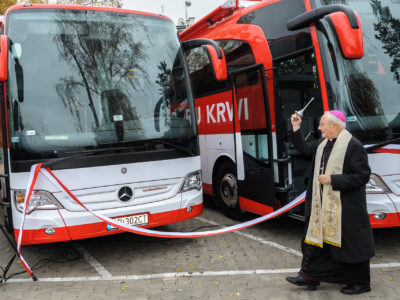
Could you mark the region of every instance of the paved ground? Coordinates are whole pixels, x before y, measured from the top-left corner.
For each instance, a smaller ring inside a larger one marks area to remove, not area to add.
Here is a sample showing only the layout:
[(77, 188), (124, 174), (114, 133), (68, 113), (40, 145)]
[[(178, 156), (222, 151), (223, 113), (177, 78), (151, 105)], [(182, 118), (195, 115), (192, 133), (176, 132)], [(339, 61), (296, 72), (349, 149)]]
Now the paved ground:
[[(24, 256), (31, 266), (35, 266), (39, 282), (31, 282), (26, 273), (17, 275), (0, 285), (0, 299), (176, 299), (342, 299), (346, 298), (361, 299), (400, 299), (400, 228), (374, 230), (377, 256), (371, 260), (372, 292), (358, 296), (346, 296), (340, 293), (341, 286), (330, 284), (324, 284), (316, 291), (308, 291), (303, 288), (290, 285), (285, 281), (285, 277), (296, 274), (301, 261), (300, 244), (303, 223), (288, 218), (269, 221), (251, 228), (236, 232), (212, 237), (191, 239), (160, 239), (144, 237), (131, 234), (123, 234), (75, 242), (23, 247)], [(211, 205), (206, 203), (205, 211), (201, 218), (187, 221), (159, 229), (179, 231), (210, 230), (218, 228), (217, 224), (228, 225), (236, 223), (222, 215)], [(4, 268), (13, 254), (6, 239), (0, 235), (0, 265)], [(21, 263), (13, 263), (8, 275), (24, 270)]]

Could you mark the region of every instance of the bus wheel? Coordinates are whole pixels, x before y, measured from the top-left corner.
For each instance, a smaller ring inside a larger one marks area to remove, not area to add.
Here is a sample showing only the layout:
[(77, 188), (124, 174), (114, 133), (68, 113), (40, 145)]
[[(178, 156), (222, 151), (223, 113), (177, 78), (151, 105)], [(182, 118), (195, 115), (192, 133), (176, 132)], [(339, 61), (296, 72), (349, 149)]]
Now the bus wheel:
[(216, 175), (215, 181), (215, 195), (216, 201), (218, 205), (224, 213), (227, 216), (233, 219), (239, 219), (243, 218), (243, 213), (239, 206), (237, 181), (235, 165), (233, 163), (226, 161), (220, 167)]

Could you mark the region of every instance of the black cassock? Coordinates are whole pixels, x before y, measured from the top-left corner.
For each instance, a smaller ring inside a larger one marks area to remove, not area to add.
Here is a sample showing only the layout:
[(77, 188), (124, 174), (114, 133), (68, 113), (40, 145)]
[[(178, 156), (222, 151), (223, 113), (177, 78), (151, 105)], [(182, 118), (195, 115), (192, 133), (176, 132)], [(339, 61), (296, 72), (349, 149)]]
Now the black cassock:
[[(345, 156), (342, 174), (331, 175), (331, 182), (333, 190), (340, 190), (342, 210), (342, 243), (340, 248), (324, 243), (322, 248), (304, 243), (304, 237), (302, 243), (303, 258), (300, 276), (317, 281), (331, 282), (347, 284), (370, 285), (369, 259), (375, 255), (374, 244), (370, 222), (366, 204), (366, 195), (365, 186), (369, 179), (371, 171), (369, 166), (367, 153), (363, 145), (353, 136), (348, 145)], [(314, 169), (316, 151), (323, 139), (306, 143), (299, 130), (289, 133), (289, 137), (298, 151), (303, 154), (313, 156), (312, 173)], [(307, 193), (305, 201), (305, 215), (306, 219), (305, 234), (306, 234), (311, 211), (312, 188), (313, 180), (311, 175), (307, 188)], [(319, 173), (323, 173), (334, 143), (328, 142), (324, 150), (321, 162), (323, 170)]]

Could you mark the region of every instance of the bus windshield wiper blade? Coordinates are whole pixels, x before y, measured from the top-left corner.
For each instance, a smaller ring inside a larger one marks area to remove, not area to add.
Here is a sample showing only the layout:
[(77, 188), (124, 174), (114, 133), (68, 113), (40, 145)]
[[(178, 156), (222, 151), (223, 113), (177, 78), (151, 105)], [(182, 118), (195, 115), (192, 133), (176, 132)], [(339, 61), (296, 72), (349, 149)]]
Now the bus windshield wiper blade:
[[(128, 147), (114, 147), (97, 149), (77, 151), (63, 152), (66, 153), (71, 153), (72, 155), (66, 157), (56, 158), (49, 161), (43, 163), (43, 167), (49, 167), (56, 164), (72, 159), (74, 159), (80, 157), (97, 153), (112, 151), (130, 150), (139, 148), (143, 148), (140, 146), (132, 146)], [(142, 142), (160, 143), (180, 151), (190, 156), (194, 156), (194, 154), (189, 150), (176, 144), (170, 143), (160, 139), (155, 140), (145, 141)]]
[(73, 159), (79, 157), (83, 156), (87, 153), (78, 152), (78, 154), (65, 157), (52, 159), (52, 160), (44, 162), (42, 165), (44, 167), (49, 167), (56, 164), (63, 162), (67, 160)]
[(396, 139), (389, 140), (379, 143), (375, 144), (365, 148), (367, 151), (368, 152), (372, 152), (372, 151), (385, 146), (392, 143), (399, 142), (400, 140), (400, 138), (396, 138)]
[(88, 150), (76, 151), (65, 152), (65, 153), (69, 153), (73, 154), (73, 155), (65, 157), (57, 158), (51, 160), (43, 163), (43, 167), (48, 167), (65, 161), (68, 160), (84, 156), (96, 153), (106, 152), (110, 151), (121, 150), (130, 150), (138, 147), (112, 147), (110, 148), (105, 148)]
[(190, 156), (196, 156), (190, 151), (191, 150), (186, 148), (173, 143), (167, 142), (161, 139), (158, 139), (154, 140), (150, 140), (150, 142), (155, 143), (160, 143), (164, 145), (169, 146), (186, 154)]

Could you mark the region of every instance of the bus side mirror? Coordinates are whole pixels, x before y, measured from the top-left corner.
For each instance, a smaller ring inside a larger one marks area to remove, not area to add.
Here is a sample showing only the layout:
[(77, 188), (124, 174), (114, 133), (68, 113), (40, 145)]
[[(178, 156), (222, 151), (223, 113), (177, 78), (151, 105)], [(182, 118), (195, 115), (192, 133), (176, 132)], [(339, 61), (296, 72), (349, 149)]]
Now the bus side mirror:
[(327, 19), (331, 26), (334, 32), (338, 42), (341, 51), (343, 56), (348, 59), (359, 59), (363, 57), (364, 53), (363, 42), (363, 38), (361, 24), (360, 20), (358, 15), (356, 14), (358, 24), (358, 28), (352, 28), (348, 18), (343, 12), (338, 12), (328, 15)]
[(207, 54), (211, 64), (213, 73), (215, 79), (219, 81), (223, 81), (227, 79), (227, 68), (225, 56), (223, 51), (216, 42), (210, 39), (192, 39), (194, 40), (189, 40), (182, 43), (183, 50), (189, 50), (201, 46)]
[(8, 67), (7, 63), (8, 45), (8, 37), (5, 35), (1, 35), (0, 38), (0, 82), (1, 82), (7, 81), (7, 77), (8, 71), (7, 73)]
[(209, 45), (203, 45), (202, 47), (207, 54), (208, 57), (211, 63), (212, 67), (213, 74), (216, 80), (221, 81), (225, 81), (227, 78), (227, 70), (226, 61), (224, 53), (222, 49), (220, 49), (221, 53), (221, 58), (219, 58), (217, 52), (215, 48)]
[(333, 4), (320, 7), (296, 16), (287, 22), (287, 29), (293, 31), (306, 27), (328, 15), (327, 19), (336, 35), (343, 57), (350, 59), (357, 59), (362, 58), (364, 53), (361, 23), (359, 17), (352, 9), (347, 6), (338, 4)]

